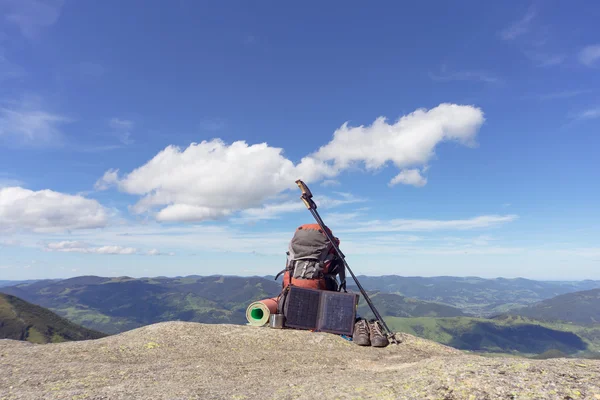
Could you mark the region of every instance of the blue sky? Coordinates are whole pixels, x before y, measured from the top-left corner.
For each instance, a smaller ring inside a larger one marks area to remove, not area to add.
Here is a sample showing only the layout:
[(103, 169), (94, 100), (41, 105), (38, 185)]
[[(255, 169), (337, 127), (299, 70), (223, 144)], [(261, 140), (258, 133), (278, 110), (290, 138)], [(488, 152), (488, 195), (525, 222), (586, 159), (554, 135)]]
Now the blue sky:
[(285, 4), (272, 2), (118, 1), (0, 0), (0, 279), (49, 278), (89, 274), (142, 276), (226, 273), (248, 275), (277, 273), (283, 266), (287, 244), (297, 225), (313, 221), (300, 202), (294, 180), (302, 177), (315, 193), (321, 214), (340, 239), (349, 262), (356, 274), (444, 275), (554, 279), (600, 279), (599, 169), (600, 85), (600, 6), (594, 2), (544, 2), (376, 3), (343, 2)]

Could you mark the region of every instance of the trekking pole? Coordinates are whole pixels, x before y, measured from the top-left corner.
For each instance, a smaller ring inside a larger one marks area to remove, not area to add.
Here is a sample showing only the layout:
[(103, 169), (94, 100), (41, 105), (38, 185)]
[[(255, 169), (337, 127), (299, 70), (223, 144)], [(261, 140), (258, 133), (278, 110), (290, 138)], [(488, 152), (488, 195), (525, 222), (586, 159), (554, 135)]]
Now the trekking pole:
[[(312, 200), (313, 195), (305, 183), (301, 180), (297, 180), (296, 183), (302, 192), (301, 199), (313, 216), (321, 228), (334, 249), (342, 261), (345, 267), (350, 273), (358, 288), (373, 313), (384, 329), (390, 343), (397, 344), (399, 343), (375, 307), (370, 298), (350, 268), (345, 259), (345, 256), (337, 245), (316, 209), (317, 209), (317, 204)], [(345, 281), (340, 283), (340, 289), (343, 284), (345, 290)]]

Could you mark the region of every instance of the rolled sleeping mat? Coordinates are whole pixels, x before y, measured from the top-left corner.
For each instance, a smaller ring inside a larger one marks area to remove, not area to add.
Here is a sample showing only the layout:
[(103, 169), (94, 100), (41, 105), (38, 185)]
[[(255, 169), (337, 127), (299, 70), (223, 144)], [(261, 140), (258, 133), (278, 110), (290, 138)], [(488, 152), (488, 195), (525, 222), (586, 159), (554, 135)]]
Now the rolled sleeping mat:
[(246, 317), (249, 325), (256, 326), (262, 326), (268, 324), (269, 320), (271, 314), (277, 313), (277, 297), (275, 297), (254, 302), (249, 305), (246, 311)]

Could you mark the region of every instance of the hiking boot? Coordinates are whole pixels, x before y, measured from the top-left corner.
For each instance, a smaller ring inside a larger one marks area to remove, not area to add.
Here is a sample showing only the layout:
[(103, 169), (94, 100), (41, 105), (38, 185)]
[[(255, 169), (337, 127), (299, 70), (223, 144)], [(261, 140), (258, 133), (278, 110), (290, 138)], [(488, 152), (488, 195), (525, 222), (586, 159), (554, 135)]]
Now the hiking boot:
[(358, 319), (355, 323), (353, 336), (352, 339), (354, 343), (360, 346), (371, 346), (369, 331), (369, 325), (367, 321), (363, 319)]
[(384, 335), (379, 321), (375, 320), (371, 320), (369, 323), (370, 338), (371, 345), (374, 347), (386, 347), (389, 343), (388, 337)]

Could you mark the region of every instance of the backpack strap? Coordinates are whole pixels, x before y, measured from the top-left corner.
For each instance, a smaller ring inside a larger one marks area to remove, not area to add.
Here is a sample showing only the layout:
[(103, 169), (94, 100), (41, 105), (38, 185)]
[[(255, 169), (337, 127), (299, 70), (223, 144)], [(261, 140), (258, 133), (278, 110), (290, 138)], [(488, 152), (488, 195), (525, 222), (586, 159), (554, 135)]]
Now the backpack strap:
[(287, 268), (282, 270), (275, 276), (274, 280), (276, 280), (284, 273), (288, 270)]

